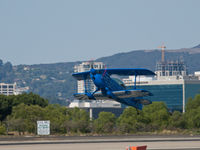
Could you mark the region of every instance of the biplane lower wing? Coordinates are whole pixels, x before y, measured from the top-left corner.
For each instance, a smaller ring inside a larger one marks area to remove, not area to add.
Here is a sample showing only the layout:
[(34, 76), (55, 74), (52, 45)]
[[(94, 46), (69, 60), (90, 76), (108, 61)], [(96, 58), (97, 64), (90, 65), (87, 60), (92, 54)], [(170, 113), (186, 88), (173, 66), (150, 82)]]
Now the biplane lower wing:
[[(112, 93), (115, 97), (119, 99), (137, 97), (152, 96), (152, 93), (149, 92), (145, 90), (135, 89), (133, 90), (124, 90), (116, 91), (112, 91)], [(105, 96), (100, 92), (95, 92), (97, 93), (93, 94), (93, 98), (97, 100), (103, 100), (107, 99), (105, 100), (111, 99), (111, 100), (113, 99), (108, 97), (110, 96)], [(91, 99), (88, 95), (87, 93), (77, 93), (73, 95), (76, 96), (74, 97), (80, 100), (86, 100)]]
[(127, 90), (113, 91), (112, 93), (118, 98), (126, 98), (137, 97), (152, 96), (153, 94), (148, 91), (139, 89), (135, 89), (133, 90)]

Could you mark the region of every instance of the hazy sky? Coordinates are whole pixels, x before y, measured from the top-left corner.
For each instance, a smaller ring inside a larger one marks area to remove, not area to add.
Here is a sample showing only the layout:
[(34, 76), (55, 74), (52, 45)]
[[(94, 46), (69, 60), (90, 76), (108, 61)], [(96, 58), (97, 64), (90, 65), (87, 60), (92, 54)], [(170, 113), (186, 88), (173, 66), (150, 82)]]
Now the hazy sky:
[(126, 52), (134, 50), (147, 49), (155, 49), (164, 42), (168, 49), (185, 48), (192, 47), (200, 44), (200, 0), (0, 0), (0, 57), (4, 62), (9, 61), (15, 65), (20, 64), (32, 64), (77, 61), (80, 60), (89, 60), (122, 52)]

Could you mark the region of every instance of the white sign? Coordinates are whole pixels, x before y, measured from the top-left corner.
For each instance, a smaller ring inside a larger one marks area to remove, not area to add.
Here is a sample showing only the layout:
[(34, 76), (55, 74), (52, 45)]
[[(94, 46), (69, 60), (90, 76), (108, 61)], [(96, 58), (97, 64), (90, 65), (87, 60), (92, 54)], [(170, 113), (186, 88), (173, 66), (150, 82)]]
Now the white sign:
[(50, 135), (50, 121), (37, 121), (37, 134), (40, 135)]

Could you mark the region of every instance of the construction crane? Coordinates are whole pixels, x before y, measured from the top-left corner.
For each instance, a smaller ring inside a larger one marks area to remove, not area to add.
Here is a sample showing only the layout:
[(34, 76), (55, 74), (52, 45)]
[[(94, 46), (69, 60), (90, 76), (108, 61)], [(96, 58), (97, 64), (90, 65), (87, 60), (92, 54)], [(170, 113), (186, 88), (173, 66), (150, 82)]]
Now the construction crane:
[(165, 53), (164, 55), (166, 46), (163, 44), (162, 45), (162, 46), (157, 47), (162, 49), (162, 62), (166, 61), (165, 60)]

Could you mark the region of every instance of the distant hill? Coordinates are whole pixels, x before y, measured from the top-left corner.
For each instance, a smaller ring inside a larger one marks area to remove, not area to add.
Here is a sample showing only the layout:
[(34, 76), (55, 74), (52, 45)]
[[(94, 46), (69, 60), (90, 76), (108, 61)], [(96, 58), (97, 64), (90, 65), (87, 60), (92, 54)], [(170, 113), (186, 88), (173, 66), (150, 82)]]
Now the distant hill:
[[(155, 71), (156, 62), (160, 61), (161, 59), (161, 51), (159, 50), (135, 50), (137, 51), (133, 51), (125, 53), (120, 53), (110, 56), (97, 59), (97, 61), (101, 61), (107, 64), (108, 68), (116, 68), (120, 67), (133, 68), (147, 68), (151, 70)], [(188, 68), (189, 73), (194, 73), (192, 72), (200, 70), (200, 60), (199, 62), (200, 56), (200, 48), (192, 48), (188, 49), (170, 50), (166, 50), (165, 53), (165, 60), (171, 61), (182, 60), (184, 61)]]
[(194, 47), (192, 48), (200, 48), (200, 44)]
[[(28, 86), (30, 89), (28, 90), (41, 96), (49, 99), (51, 103), (59, 103), (64, 105), (66, 99), (73, 99), (73, 93), (76, 92), (76, 81), (71, 75), (73, 72), (73, 66), (82, 62), (68, 62), (49, 64), (26, 65), (22, 65), (12, 66), (11, 62), (3, 63), (0, 59), (0, 82), (8, 83), (17, 82), (17, 86), (24, 87)], [(161, 60), (161, 50), (135, 50), (128, 52), (115, 54), (111, 56), (99, 58), (95, 61), (100, 61), (104, 62), (107, 66), (107, 68), (119, 68), (123, 67), (128, 68), (147, 68), (154, 71), (157, 62)], [(171, 61), (180, 60), (184, 60), (188, 68), (189, 73), (193, 73), (195, 71), (200, 71), (200, 45), (199, 45), (192, 48), (188, 48), (175, 50), (167, 50), (165, 53), (165, 59)]]

